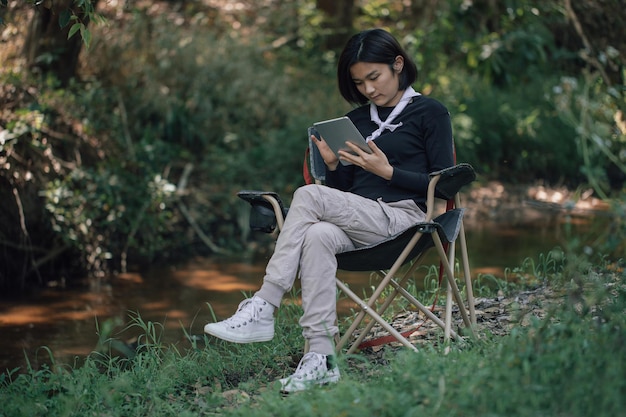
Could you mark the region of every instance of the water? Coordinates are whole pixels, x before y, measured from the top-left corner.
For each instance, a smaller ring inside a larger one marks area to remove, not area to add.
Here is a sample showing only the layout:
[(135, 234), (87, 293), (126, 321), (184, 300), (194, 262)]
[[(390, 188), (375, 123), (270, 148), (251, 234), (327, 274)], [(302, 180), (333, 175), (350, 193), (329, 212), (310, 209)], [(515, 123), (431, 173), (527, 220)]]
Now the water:
[[(95, 283), (79, 288), (49, 288), (34, 297), (17, 301), (0, 301), (0, 369), (4, 371), (29, 364), (36, 368), (45, 363), (50, 363), (50, 351), (54, 356), (56, 364), (77, 364), (97, 346), (99, 329), (106, 320), (118, 320), (121, 325), (113, 336), (122, 340), (130, 340), (138, 333), (137, 329), (123, 329), (131, 322), (128, 314), (139, 314), (142, 320), (163, 324), (162, 340), (167, 343), (177, 343), (181, 346), (189, 346), (184, 334), (201, 334), (205, 323), (212, 320), (212, 310), (219, 319), (231, 315), (243, 298), (242, 291), (250, 293), (258, 289), (266, 260), (248, 263), (199, 258), (180, 265), (121, 275), (106, 283)], [(568, 219), (573, 229), (572, 235), (564, 234), (563, 216), (543, 216), (544, 222), (533, 221), (532, 225), (516, 222), (471, 222), (466, 225), (470, 261), (473, 278), (480, 274), (491, 274), (503, 278), (505, 268), (519, 266), (527, 258), (536, 258), (557, 246), (563, 247), (573, 236), (589, 240), (598, 235), (597, 227), (604, 228), (601, 218)], [(369, 287), (369, 274), (340, 272), (339, 276), (360, 294), (360, 287)], [(340, 305), (340, 311), (345, 312), (352, 306)]]

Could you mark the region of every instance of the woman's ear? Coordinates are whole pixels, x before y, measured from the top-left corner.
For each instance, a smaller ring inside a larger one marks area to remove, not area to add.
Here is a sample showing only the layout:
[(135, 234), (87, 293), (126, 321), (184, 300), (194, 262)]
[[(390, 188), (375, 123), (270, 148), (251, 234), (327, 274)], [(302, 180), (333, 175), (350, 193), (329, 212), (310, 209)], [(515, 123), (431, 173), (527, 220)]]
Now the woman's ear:
[(394, 71), (398, 73), (401, 73), (403, 68), (404, 62), (404, 58), (400, 55), (398, 55), (395, 59), (393, 66)]

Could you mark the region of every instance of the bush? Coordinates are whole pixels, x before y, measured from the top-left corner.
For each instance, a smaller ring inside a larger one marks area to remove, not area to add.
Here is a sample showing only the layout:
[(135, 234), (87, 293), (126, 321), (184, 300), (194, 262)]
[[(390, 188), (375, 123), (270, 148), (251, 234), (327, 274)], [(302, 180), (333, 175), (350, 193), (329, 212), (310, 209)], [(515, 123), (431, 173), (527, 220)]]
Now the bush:
[(552, 184), (564, 184), (575, 187), (584, 179), (580, 169), (582, 161), (573, 143), (575, 136), (574, 128), (564, 124), (554, 109), (545, 92), (551, 85), (550, 80), (535, 80), (524, 85), (514, 86), (505, 89), (491, 88), (477, 77), (458, 70), (453, 70), (438, 77), (438, 95), (443, 96), (442, 101), (447, 102), (452, 117), (458, 160), (470, 163), (484, 176), (508, 183), (529, 183), (541, 179)]
[[(49, 184), (47, 195), (49, 210), (54, 213), (56, 229), (91, 260), (87, 263), (100, 269), (130, 252), (140, 259), (150, 260), (196, 246), (203, 253), (242, 248), (238, 238), (247, 234), (245, 205), (235, 197), (237, 190), (254, 188), (275, 190), (287, 196), (302, 182), (301, 169), (307, 140), (305, 128), (317, 119), (346, 112), (330, 79), (276, 61), (273, 53), (228, 37), (221, 38), (198, 22), (187, 27), (179, 26), (165, 19), (152, 21), (139, 14), (123, 32), (116, 31), (97, 33), (92, 51), (95, 71), (93, 78), (76, 91), (76, 112), (81, 114), (89, 131), (98, 138), (103, 160), (94, 167), (85, 167)], [(213, 241), (207, 250), (197, 235), (198, 229)], [(151, 37), (141, 35), (155, 22)], [(190, 221), (197, 230), (188, 233)]]

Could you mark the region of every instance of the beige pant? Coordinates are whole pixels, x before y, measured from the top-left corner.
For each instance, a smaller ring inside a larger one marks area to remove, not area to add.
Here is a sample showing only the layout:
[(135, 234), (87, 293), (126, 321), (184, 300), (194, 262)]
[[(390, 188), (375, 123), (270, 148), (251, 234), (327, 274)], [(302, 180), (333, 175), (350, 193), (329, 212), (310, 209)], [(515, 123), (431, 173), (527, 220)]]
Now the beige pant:
[(296, 190), (284, 224), (277, 240), (275, 250), (267, 266), (263, 284), (257, 295), (278, 307), (284, 294), (292, 288), (299, 269), (301, 278), (303, 314), (300, 320), (304, 337), (310, 341), (310, 351), (323, 354), (334, 353), (332, 338), (338, 331), (336, 324), (336, 278), (337, 264), (335, 254), (380, 241), (426, 219), (425, 215), (412, 200), (389, 203), (376, 201), (321, 185), (307, 185)]

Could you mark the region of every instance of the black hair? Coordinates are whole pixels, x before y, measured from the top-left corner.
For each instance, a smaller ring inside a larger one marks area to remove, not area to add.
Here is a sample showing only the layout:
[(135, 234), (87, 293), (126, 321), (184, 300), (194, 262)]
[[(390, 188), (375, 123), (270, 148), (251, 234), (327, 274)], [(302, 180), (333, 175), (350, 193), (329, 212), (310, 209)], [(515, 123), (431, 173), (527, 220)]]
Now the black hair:
[(412, 85), (417, 78), (418, 72), (416, 64), (407, 54), (393, 35), (382, 29), (369, 29), (356, 34), (349, 39), (340, 56), (338, 62), (337, 75), (339, 90), (344, 99), (353, 104), (364, 104), (368, 102), (367, 97), (360, 93), (351, 76), (350, 69), (353, 65), (359, 62), (382, 63), (389, 65), (392, 70), (397, 56), (403, 56), (404, 64), (402, 70), (399, 74), (399, 87), (402, 91)]

